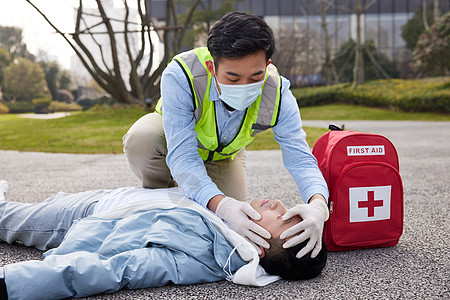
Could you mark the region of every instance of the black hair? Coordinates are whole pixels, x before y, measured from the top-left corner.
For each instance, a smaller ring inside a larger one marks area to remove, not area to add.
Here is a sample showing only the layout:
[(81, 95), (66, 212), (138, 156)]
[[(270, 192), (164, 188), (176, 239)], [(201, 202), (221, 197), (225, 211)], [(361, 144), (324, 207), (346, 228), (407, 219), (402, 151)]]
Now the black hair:
[(325, 266), (327, 259), (327, 249), (325, 243), (322, 241), (322, 248), (318, 255), (314, 258), (311, 258), (312, 251), (300, 258), (301, 259), (296, 258), (296, 254), (307, 244), (308, 240), (305, 241), (291, 248), (283, 248), (282, 245), (285, 241), (278, 238), (273, 238), (267, 241), (269, 241), (271, 248), (265, 250), (266, 252), (264, 257), (260, 259), (260, 265), (264, 268), (267, 273), (274, 275), (278, 275), (282, 278), (288, 280), (304, 280), (313, 278), (319, 275)]
[(275, 48), (275, 41), (272, 29), (268, 25), (263, 19), (257, 16), (243, 12), (230, 12), (223, 16), (211, 29), (208, 36), (207, 45), (209, 51), (217, 63), (222, 58), (233, 59), (243, 57), (261, 51), (265, 53), (267, 61), (273, 55)]

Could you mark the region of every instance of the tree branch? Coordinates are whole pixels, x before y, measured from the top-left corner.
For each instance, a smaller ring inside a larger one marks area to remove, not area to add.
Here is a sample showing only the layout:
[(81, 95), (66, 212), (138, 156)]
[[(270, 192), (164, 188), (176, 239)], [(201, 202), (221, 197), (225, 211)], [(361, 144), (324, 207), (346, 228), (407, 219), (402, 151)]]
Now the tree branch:
[(103, 7), (101, 0), (96, 0), (97, 6), (99, 10), (103, 20), (108, 32), (110, 42), (112, 61), (113, 61), (113, 65), (114, 73), (115, 77), (120, 76), (121, 73), (120, 66), (118, 59), (117, 43), (115, 37), (113, 33), (114, 31), (108, 17), (107, 18), (106, 12)]
[[(99, 48), (102, 61), (105, 66), (105, 67), (108, 72), (110, 76), (114, 76), (113, 75), (106, 62), (104, 56), (102, 45), (99, 43), (97, 41), (94, 36), (89, 29), (87, 32), (91, 37), (94, 42), (97, 46)], [(85, 20), (82, 16), (81, 18), (85, 26), (87, 27), (87, 25)]]
[[(84, 24), (87, 27), (78, 33), (84, 34), (82, 33), (90, 33), (90, 30), (102, 24), (103, 24), (102, 20), (101, 22), (99, 22), (89, 27), (87, 25), (85, 21)], [(83, 19), (84, 21), (84, 18)]]
[(377, 2), (379, 0), (371, 0), (368, 4), (367, 2), (363, 8), (363, 12), (364, 11), (368, 10), (371, 6)]
[[(134, 61), (134, 62), (137, 66), (142, 59), (145, 52), (146, 45), (145, 36), (146, 27), (148, 24), (148, 20), (145, 19), (147, 19), (144, 15), (142, 11), (141, 2), (140, 0), (137, 0), (138, 6), (138, 12), (141, 22), (140, 26), (141, 28), (141, 35), (140, 33), (141, 39), (141, 46), (136, 57)], [(152, 53), (152, 51), (149, 52)]]
[[(151, 31), (147, 31), (147, 36), (149, 43), (150, 51), (150, 55), (149, 60), (142, 76), (141, 77), (141, 81), (144, 87), (148, 85), (149, 75), (153, 66), (153, 55), (154, 47), (153, 42), (151, 36)], [(144, 14), (143, 14), (141, 5), (138, 5), (138, 9), (142, 20), (144, 20)], [(147, 6), (145, 6), (146, 10), (146, 15), (148, 16), (149, 14), (147, 10)], [(142, 37), (143, 41), (145, 41), (145, 38), (143, 34)], [(144, 21), (143, 24), (145, 24)]]
[(321, 24), (321, 20), (319, 18), (311, 16), (308, 12), (304, 7), (300, 7), (300, 11), (302, 12), (305, 17), (307, 17), (312, 18), (315, 23), (320, 24)]
[[(57, 33), (61, 35), (64, 39), (74, 51), (80, 59), (81, 62), (86, 69), (90, 74), (92, 76), (95, 78), (95, 73), (92, 69), (91, 67), (83, 56), (83, 55), (75, 45), (68, 39), (66, 35), (59, 30), (46, 16), (42, 11), (33, 4), (30, 0), (26, 0), (47, 22)], [(106, 90), (106, 86), (105, 82), (101, 81), (97, 81), (99, 85)], [(81, 0), (80, 0), (79, 15), (81, 14), (82, 6)], [(77, 23), (79, 23), (79, 19), (77, 15)]]
[(181, 43), (184, 37), (185, 32), (187, 29), (189, 25), (195, 11), (197, 6), (200, 2), (200, 0), (196, 0), (196, 2), (191, 6), (190, 10), (186, 19), (183, 27), (179, 35), (178, 42), (179, 40), (179, 45), (181, 45)]
[(352, 48), (349, 55), (348, 56), (346, 60), (342, 66), (341, 69), (337, 75), (335, 81), (336, 84), (339, 83), (339, 79), (342, 75), (344, 71), (345, 66), (347, 65), (354, 56), (355, 50), (355, 48)]
[[(77, 56), (79, 57), (83, 64), (91, 75), (101, 87), (108, 91), (108, 87), (104, 81), (110, 84), (114, 82), (111, 76), (106, 73), (97, 65), (96, 61), (85, 45), (81, 41), (78, 34), (75, 34), (72, 36), (75, 42), (80, 48), (87, 57), (89, 61), (92, 66), (92, 68), (88, 65), (83, 56), (80, 52), (76, 49)], [(83, 9), (82, 0), (79, 0), (79, 7), (77, 13), (75, 29), (76, 32), (79, 32), (80, 25), (82, 17), (82, 11)], [(95, 72), (91, 69), (94, 68)]]
[[(164, 31), (163, 39), (164, 41), (164, 55), (162, 60), (158, 67), (148, 79), (144, 84), (144, 88), (145, 94), (149, 94), (151, 90), (154, 85), (154, 84), (161, 75), (167, 64), (169, 60), (170, 55), (169, 42), (169, 31)], [(166, 24), (170, 24), (170, 19), (172, 14), (171, 10), (173, 6), (171, 2), (173, 0), (167, 0), (166, 5)]]
[(373, 56), (371, 52), (366, 48), (365, 50), (371, 61), (381, 74), (387, 79), (391, 79), (391, 78), (385, 71), (381, 66), (376, 60)]
[[(117, 98), (119, 102), (132, 103), (137, 100), (141, 101), (150, 96), (153, 98), (159, 95), (159, 83), (161, 75), (173, 53), (179, 51), (181, 40), (189, 27), (194, 12), (201, 0), (192, 0), (192, 5), (183, 24), (179, 24), (175, 10), (174, 0), (166, 0), (166, 26), (154, 27), (148, 17), (150, 15), (145, 0), (137, 0), (140, 20), (130, 20), (131, 10), (126, 0), (122, 0), (126, 11), (124, 20), (109, 17), (107, 7), (103, 5), (101, 0), (96, 0), (98, 13), (87, 12), (83, 10), (83, 0), (79, 0), (79, 5), (76, 16), (74, 33), (62, 33), (30, 0), (26, 0), (69, 45), (76, 54), (87, 71), (98, 84), (113, 97)], [(153, 31), (163, 30), (164, 53), (161, 61), (154, 71), (154, 44), (151, 36)], [(129, 74), (121, 74), (121, 57), (122, 51), (127, 55), (131, 70)], [(109, 40), (106, 45), (95, 35), (108, 34)], [(124, 34), (124, 49), (120, 48), (118, 41), (122, 39), (115, 34)], [(118, 21), (123, 29), (114, 32), (114, 27)], [(87, 35), (94, 43), (88, 44), (84, 39), (83, 34)], [(135, 50), (136, 39), (140, 41), (140, 48)], [(148, 48), (151, 52), (147, 61), (146, 55)], [(95, 46), (100, 50), (92, 49), (88, 46)], [(91, 16), (88, 21), (85, 16)], [(132, 35), (135, 31), (139, 35)], [(100, 51), (99, 58), (96, 51)], [(111, 62), (109, 56), (109, 50), (111, 54)], [(146, 46), (148, 38), (149, 47)], [(93, 19), (92, 24), (87, 24)], [(173, 41), (173, 49), (170, 48)], [(142, 6), (145, 5), (145, 12)]]
[(427, 5), (425, 1), (422, 1), (422, 13), (423, 23), (426, 31), (430, 30), (429, 29), (429, 26), (427, 18)]
[(135, 63), (131, 49), (129, 40), (128, 31), (129, 6), (126, 1), (123, 1), (125, 8), (125, 16), (124, 29), (125, 33), (124, 36), (124, 40), (126, 47), (126, 51), (130, 65), (131, 69), (129, 75), (129, 81), (132, 92), (136, 97), (142, 101), (144, 100), (144, 95), (142, 87), (137, 72), (137, 66)]

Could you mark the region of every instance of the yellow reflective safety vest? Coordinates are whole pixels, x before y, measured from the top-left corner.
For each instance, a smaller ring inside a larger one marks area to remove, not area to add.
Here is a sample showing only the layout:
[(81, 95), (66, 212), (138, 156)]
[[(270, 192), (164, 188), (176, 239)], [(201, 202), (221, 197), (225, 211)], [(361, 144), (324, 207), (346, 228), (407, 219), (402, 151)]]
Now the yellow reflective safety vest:
[[(177, 63), (183, 70), (188, 80), (193, 97), (194, 107), (194, 114), (196, 121), (195, 129), (197, 133), (198, 147), (198, 151), (201, 158), (205, 161), (215, 161), (229, 158), (233, 159), (241, 148), (245, 147), (253, 141), (257, 133), (264, 131), (276, 125), (278, 120), (281, 98), (281, 78), (275, 66), (270, 63), (266, 70), (266, 75), (262, 89), (262, 93), (252, 104), (246, 111), (237, 133), (233, 140), (225, 145), (219, 144), (218, 129), (216, 118), (214, 101), (210, 101), (210, 88), (212, 81), (212, 76), (208, 70), (205, 62), (213, 59), (206, 47), (201, 47), (180, 54), (174, 57), (170, 63)], [(158, 113), (162, 114), (162, 101), (160, 99), (156, 107)]]

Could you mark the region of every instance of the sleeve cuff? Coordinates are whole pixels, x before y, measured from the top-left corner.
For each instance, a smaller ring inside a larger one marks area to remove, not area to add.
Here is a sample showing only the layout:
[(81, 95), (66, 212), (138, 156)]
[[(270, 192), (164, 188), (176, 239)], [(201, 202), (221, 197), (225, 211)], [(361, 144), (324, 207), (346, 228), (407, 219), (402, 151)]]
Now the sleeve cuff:
[(221, 195), (225, 196), (217, 187), (214, 183), (210, 184), (199, 189), (199, 190), (195, 196), (194, 195), (194, 200), (207, 209), (207, 205), (210, 199), (217, 195)]
[(316, 187), (306, 190), (303, 194), (302, 192), (302, 198), (305, 203), (307, 203), (308, 200), (316, 194), (321, 194), (325, 199), (328, 205), (328, 203), (329, 193), (327, 188), (319, 187), (316, 186)]

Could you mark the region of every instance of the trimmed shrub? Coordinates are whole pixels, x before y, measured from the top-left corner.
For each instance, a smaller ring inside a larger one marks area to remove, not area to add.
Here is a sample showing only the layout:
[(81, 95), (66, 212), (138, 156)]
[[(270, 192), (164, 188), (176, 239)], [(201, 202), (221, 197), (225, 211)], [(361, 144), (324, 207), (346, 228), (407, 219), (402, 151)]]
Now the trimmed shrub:
[(32, 100), (32, 103), (37, 106), (48, 106), (50, 104), (51, 100), (52, 99), (46, 98), (36, 98)]
[(97, 103), (96, 99), (85, 98), (78, 100), (76, 103), (82, 107), (83, 111), (87, 110), (93, 106), (97, 104)]
[(10, 111), (8, 112), (16, 114), (19, 113), (25, 113), (34, 112), (35, 105), (31, 102), (25, 101), (18, 101), (13, 103), (9, 102), (6, 102), (6, 104)]
[(78, 104), (83, 107), (83, 111), (86, 110), (87, 110), (94, 106), (98, 104), (101, 105), (106, 105), (113, 106), (113, 105), (118, 103), (119, 102), (115, 99), (111, 97), (101, 97), (95, 99), (85, 98), (78, 100), (77, 103)]
[(325, 86), (323, 87), (309, 88), (293, 89), (292, 92), (294, 96), (297, 100), (299, 106), (310, 106), (323, 105), (331, 103), (334, 103), (338, 101), (337, 95), (338, 95), (340, 90), (349, 85), (347, 84), (341, 84), (339, 85)]
[(74, 97), (72, 93), (70, 91), (63, 89), (57, 89), (55, 94), (55, 100), (63, 102), (72, 102), (74, 101)]
[(75, 111), (79, 111), (83, 110), (83, 107), (77, 104), (71, 104), (63, 102), (56, 101), (52, 101), (49, 106), (49, 111), (54, 112), (62, 112)]
[(304, 106), (323, 105), (333, 103), (340, 103), (360, 105), (372, 107), (379, 107), (412, 112), (424, 112), (428, 111), (444, 113), (450, 113), (450, 77), (440, 77), (420, 80), (402, 80), (398, 79), (388, 80), (379, 80), (368, 82), (353, 89), (350, 84), (343, 84), (324, 87), (295, 89), (291, 91), (296, 98), (299, 106)]
[(5, 114), (9, 112), (10, 110), (7, 106), (1, 103), (0, 104), (0, 114)]
[(49, 113), (49, 107), (51, 100), (51, 99), (43, 97), (44, 98), (37, 98), (32, 100), (32, 102), (35, 106), (34, 107), (34, 112), (37, 114), (42, 113), (47, 114), (45, 113)]

